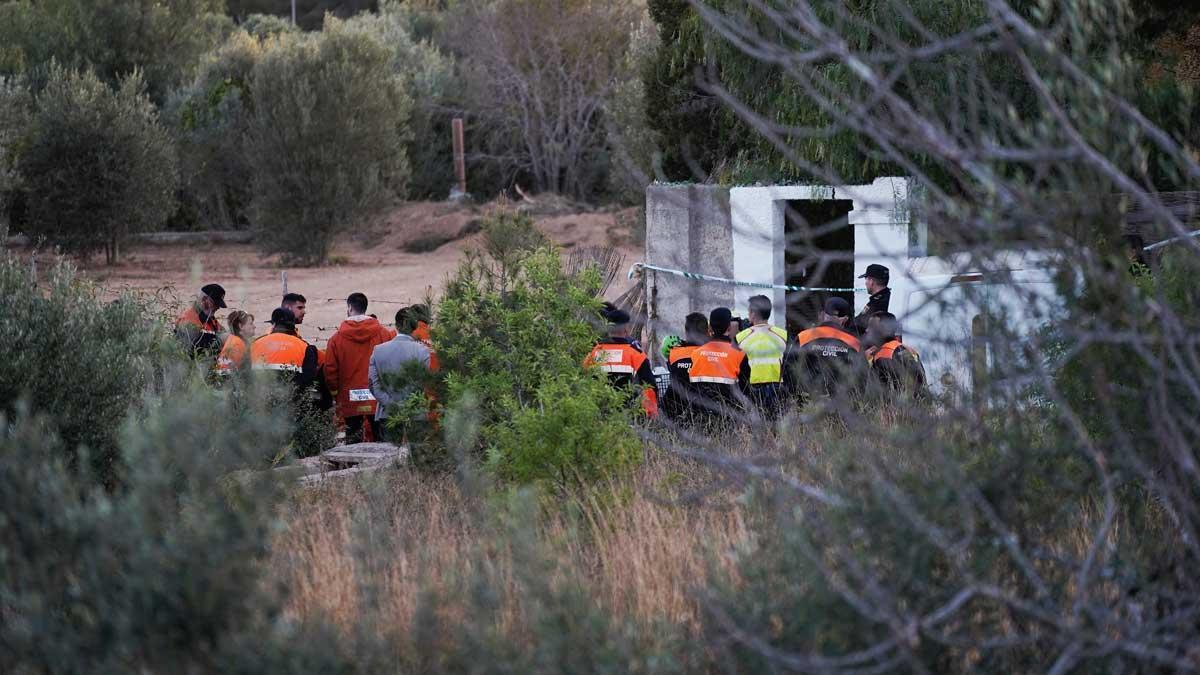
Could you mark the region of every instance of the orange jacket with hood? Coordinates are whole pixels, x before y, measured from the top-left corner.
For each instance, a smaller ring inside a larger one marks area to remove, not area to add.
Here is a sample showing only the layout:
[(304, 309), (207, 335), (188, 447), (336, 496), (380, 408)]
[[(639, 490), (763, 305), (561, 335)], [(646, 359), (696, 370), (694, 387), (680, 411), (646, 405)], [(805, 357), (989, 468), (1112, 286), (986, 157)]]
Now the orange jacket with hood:
[(389, 340), (388, 330), (375, 319), (364, 315), (350, 317), (342, 322), (337, 331), (329, 340), (325, 351), (324, 370), (326, 383), (336, 402), (338, 416), (342, 418), (363, 415), (375, 415), (376, 403), (370, 393), (368, 368), (371, 355), (375, 346)]

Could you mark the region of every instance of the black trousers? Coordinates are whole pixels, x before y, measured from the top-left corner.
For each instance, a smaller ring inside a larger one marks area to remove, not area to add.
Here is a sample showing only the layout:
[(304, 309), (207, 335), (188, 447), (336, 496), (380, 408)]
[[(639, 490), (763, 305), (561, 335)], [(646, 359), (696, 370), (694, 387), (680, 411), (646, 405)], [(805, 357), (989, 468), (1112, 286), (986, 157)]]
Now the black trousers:
[(369, 424), (372, 431), (372, 436), (377, 443), (383, 440), (381, 436), (381, 425), (379, 421), (375, 420), (373, 414), (345, 417), (346, 434), (345, 439), (346, 444), (351, 444), (363, 442), (364, 432), (364, 425)]

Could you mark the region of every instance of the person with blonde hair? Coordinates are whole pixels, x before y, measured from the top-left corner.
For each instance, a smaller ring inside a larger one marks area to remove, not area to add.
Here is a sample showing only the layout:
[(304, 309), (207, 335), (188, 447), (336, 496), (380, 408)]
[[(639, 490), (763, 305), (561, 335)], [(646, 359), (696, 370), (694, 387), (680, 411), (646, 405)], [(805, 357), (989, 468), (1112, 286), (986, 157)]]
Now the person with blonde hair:
[(235, 310), (229, 313), (227, 319), (231, 333), (226, 340), (218, 357), (215, 368), (219, 374), (227, 375), (240, 370), (248, 364), (249, 349), (247, 343), (253, 339), (255, 335), (254, 315), (241, 310)]

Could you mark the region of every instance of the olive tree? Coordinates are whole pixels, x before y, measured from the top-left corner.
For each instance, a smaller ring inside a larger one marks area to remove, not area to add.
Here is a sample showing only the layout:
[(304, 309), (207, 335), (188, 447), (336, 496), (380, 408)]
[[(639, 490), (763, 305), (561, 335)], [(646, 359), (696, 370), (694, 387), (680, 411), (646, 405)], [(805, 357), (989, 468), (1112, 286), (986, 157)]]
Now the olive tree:
[(160, 227), (174, 210), (177, 169), (173, 146), (138, 73), (124, 79), (116, 90), (111, 89), (93, 73), (71, 71), (55, 66), (46, 85), (37, 97), (31, 130), (16, 164), (24, 181), (27, 209), (21, 229), (34, 236), (42, 236), (67, 250), (88, 254), (103, 247), (109, 264), (117, 260), (121, 246), (130, 234)]
[(136, 71), (142, 72), (151, 96), (161, 102), (171, 89), (185, 79), (201, 55), (211, 48), (231, 26), (231, 21), (221, 14), (223, 0), (173, 0), (167, 3), (143, 0), (11, 0), (0, 4), (0, 73), (35, 71), (40, 81), (49, 70), (49, 64), (56, 62), (70, 68), (90, 68), (104, 81), (113, 85)]
[(253, 71), (251, 88), (255, 107), (248, 128), (248, 144), (253, 172), (252, 220), (264, 250), (304, 264), (324, 261), (336, 236), (373, 208), (403, 195), (410, 171), (405, 150), (410, 103), (400, 79), (393, 73), (390, 48), (365, 33), (347, 29), (343, 22), (331, 19), (321, 34), (292, 37), (264, 55)]

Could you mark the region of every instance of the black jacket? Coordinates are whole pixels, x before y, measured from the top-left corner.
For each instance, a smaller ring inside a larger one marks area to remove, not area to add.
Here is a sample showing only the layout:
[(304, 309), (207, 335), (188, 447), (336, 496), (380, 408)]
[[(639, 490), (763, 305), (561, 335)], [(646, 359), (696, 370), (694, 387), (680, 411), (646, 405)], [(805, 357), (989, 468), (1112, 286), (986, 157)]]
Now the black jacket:
[(870, 296), (866, 305), (860, 313), (847, 322), (846, 330), (856, 336), (862, 336), (866, 334), (870, 317), (879, 312), (885, 312), (889, 310), (891, 290), (888, 286)]

